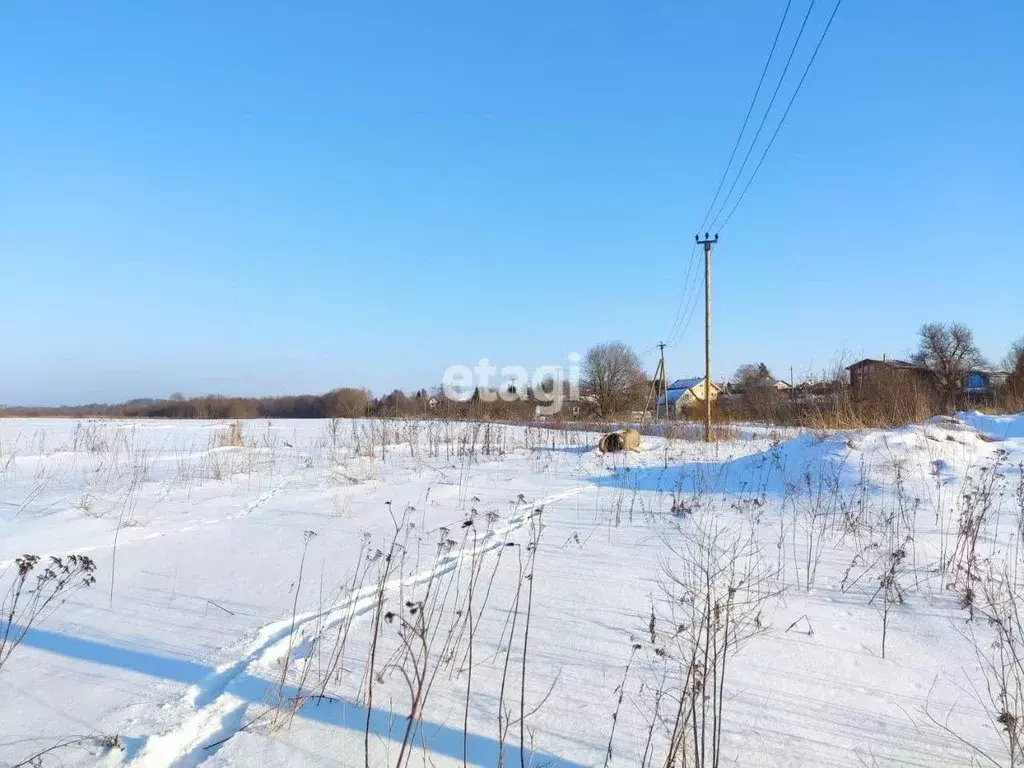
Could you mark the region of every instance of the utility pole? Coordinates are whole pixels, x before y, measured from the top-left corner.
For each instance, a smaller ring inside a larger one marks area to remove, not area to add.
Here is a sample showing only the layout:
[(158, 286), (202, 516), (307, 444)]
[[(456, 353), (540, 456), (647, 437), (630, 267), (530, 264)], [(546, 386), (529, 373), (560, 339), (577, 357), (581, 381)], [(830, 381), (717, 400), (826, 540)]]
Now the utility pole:
[(712, 248), (718, 241), (718, 233), (712, 239), (706, 231), (702, 240), (699, 234), (694, 236), (696, 243), (703, 245), (704, 253), (705, 279), (705, 354), (706, 372), (704, 397), (705, 405), (705, 442), (712, 442), (711, 419), (712, 412), (710, 391), (711, 383), (711, 348), (710, 344), (711, 324), (711, 271), (710, 264)]
[[(662, 342), (657, 345), (661, 352), (661, 356), (652, 380), (652, 385), (644, 409), (645, 414), (652, 395), (655, 399), (655, 420), (657, 421), (660, 416), (660, 405), (658, 401), (659, 384), (660, 386), (661, 394), (667, 394), (667, 389), (665, 368), (664, 353), (665, 343)], [(668, 403), (666, 398), (666, 417), (668, 414)]]
[[(658, 345), (660, 352), (660, 371), (661, 395), (665, 397), (665, 410), (666, 418), (667, 420), (669, 405), (667, 395), (667, 384), (665, 364), (664, 353), (665, 343), (661, 341)], [(661, 412), (656, 409), (656, 415)]]

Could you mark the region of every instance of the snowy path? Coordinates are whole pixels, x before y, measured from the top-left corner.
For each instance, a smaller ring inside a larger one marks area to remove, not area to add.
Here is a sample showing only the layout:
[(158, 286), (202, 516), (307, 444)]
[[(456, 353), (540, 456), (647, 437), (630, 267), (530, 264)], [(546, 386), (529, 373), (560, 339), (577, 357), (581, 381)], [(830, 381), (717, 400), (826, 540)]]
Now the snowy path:
[[(252, 678), (280, 666), (285, 656), (302, 646), (314, 624), (316, 633), (332, 630), (344, 622), (351, 622), (371, 611), (382, 593), (386, 595), (402, 587), (411, 587), (449, 575), (464, 561), (478, 554), (501, 547), (535, 515), (540, 515), (548, 505), (583, 492), (585, 487), (555, 494), (535, 503), (533, 512), (517, 515), (504, 526), (487, 532), (476, 545), (441, 557), (430, 567), (411, 576), (393, 579), (380, 586), (372, 585), (362, 588), (326, 610), (308, 612), (274, 622), (261, 628), (256, 639), (244, 649), (235, 661), (222, 666), (188, 693), (184, 707), (194, 709), (177, 727), (165, 733), (149, 737), (129, 765), (141, 768), (189, 768), (200, 764), (215, 753), (218, 747), (245, 726), (244, 713), (254, 697), (250, 693), (240, 694), (239, 688), (252, 685)], [(273, 695), (275, 684), (265, 681), (266, 695)]]

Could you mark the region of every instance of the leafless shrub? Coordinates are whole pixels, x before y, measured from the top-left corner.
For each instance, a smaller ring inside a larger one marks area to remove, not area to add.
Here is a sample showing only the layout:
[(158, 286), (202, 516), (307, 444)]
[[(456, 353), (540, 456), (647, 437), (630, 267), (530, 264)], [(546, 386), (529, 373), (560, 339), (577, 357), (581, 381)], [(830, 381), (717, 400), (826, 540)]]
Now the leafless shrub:
[(100, 759), (115, 750), (122, 752), (125, 750), (125, 744), (118, 735), (89, 735), (66, 737), (13, 765), (12, 768), (44, 768), (48, 764), (63, 766), (59, 753), (66, 750), (83, 751), (93, 758)]
[[(396, 768), (406, 768), (413, 759), (417, 728), (422, 724), (430, 693), (440, 676), (463, 683), (465, 703), (462, 715), (463, 763), (471, 763), (469, 704), (477, 695), (476, 668), (502, 658), (501, 690), (493, 692), (498, 702), (499, 766), (508, 762), (504, 745), (517, 727), (524, 766), (534, 743), (529, 720), (541, 709), (556, 686), (558, 675), (538, 702), (527, 697), (533, 600), (530, 590), (540, 535), (540, 509), (530, 515), (530, 541), (522, 546), (508, 538), (518, 525), (494, 529), (500, 515), (471, 508), (457, 541), (449, 527), (439, 529), (436, 565), (424, 574), (419, 563), (409, 574), (405, 567), (422, 538), (410, 516), (417, 508), (409, 504), (401, 515), (392, 515), (394, 526), (381, 546), (372, 548), (365, 537), (356, 571), (344, 586), (338, 607), (319, 610), (326, 622), (300, 644), (289, 638), (287, 654), (300, 647), (305, 655), (301, 669), (297, 662), (282, 670), (276, 705), (281, 711), (276, 726), (287, 724), (303, 705), (331, 699), (336, 686), (360, 690), (361, 703), (370, 711), (381, 696), (403, 721), (398, 750), (387, 761)], [(481, 648), (477, 633), (494, 598), (492, 587), (502, 565), (516, 566), (504, 553), (512, 549), (518, 553), (518, 579), (514, 603), (500, 608), (506, 619), (495, 647)], [(367, 638), (359, 638), (360, 655), (347, 651), (354, 615), (368, 613)], [(363, 765), (377, 765), (371, 751), (372, 730), (369, 719), (363, 728)], [(287, 710), (282, 707), (286, 678), (298, 691)], [(386, 694), (377, 693), (387, 682), (397, 680), (407, 695), (395, 697), (395, 690), (385, 686)], [(511, 504), (516, 515), (525, 498)], [(319, 663), (319, 649), (324, 649), (325, 663)]]
[[(845, 503), (840, 481), (843, 465), (834, 467), (824, 462), (814, 467), (805, 468), (799, 482), (787, 483), (783, 506), (790, 505), (793, 511), (793, 519), (791, 527), (793, 564), (797, 586), (808, 592), (814, 587), (817, 571), (825, 546), (837, 536), (837, 521), (841, 519)], [(798, 535), (802, 536), (802, 541), (798, 542)]]
[[(755, 537), (742, 535), (712, 519), (693, 516), (683, 547), (667, 540), (672, 556), (664, 570), (664, 605), (661, 623), (668, 628), (662, 641), (653, 644), (653, 652), (677, 668), (679, 678), (670, 689), (660, 688), (659, 702), (672, 701), (674, 713), (668, 720), (669, 732), (663, 765), (667, 768), (678, 766), (718, 766), (723, 758), (722, 741), (729, 662), (748, 640), (766, 629), (762, 613), (768, 601), (779, 594), (778, 574), (765, 563)], [(660, 637), (652, 629), (651, 637)]]
[(1024, 410), (1024, 336), (1012, 345), (1003, 362), (1002, 367), (1009, 374), (1006, 382), (999, 392), (996, 404), (1000, 409), (1006, 412), (1019, 412)]
[(941, 411), (934, 386), (921, 376), (900, 371), (892, 371), (855, 390), (845, 381), (845, 377), (838, 377), (830, 385), (827, 393), (816, 399), (808, 401), (795, 411), (794, 423), (817, 430), (887, 428), (922, 422)]
[[(516, 626), (518, 618), (524, 578), (524, 567), (521, 548), (518, 552), (518, 577), (515, 595), (511, 613), (511, 626), (508, 646), (505, 652), (498, 702), (497, 726), (498, 732), (498, 767), (502, 768), (504, 764), (504, 747), (511, 721), (511, 709), (507, 710), (505, 704), (505, 693), (508, 681), (509, 668), (512, 646), (515, 638)], [(531, 563), (535, 553), (535, 549), (530, 552)]]
[(33, 626), (49, 617), (57, 608), (78, 591), (95, 583), (95, 562), (85, 555), (70, 554), (65, 557), (50, 556), (46, 561), (35, 555), (25, 555), (15, 560), (12, 581), (8, 586), (0, 603), (0, 671), (11, 655)]
[(71, 450), (77, 453), (81, 451), (92, 453), (100, 453), (106, 451), (109, 445), (104, 434), (103, 426), (98, 422), (94, 421), (76, 423), (72, 435), (72, 441)]
[(903, 604), (911, 588), (910, 577), (912, 569), (915, 525), (913, 516), (917, 506), (907, 506), (902, 478), (902, 469), (897, 465), (892, 504), (880, 506), (878, 520), (863, 532), (866, 540), (861, 549), (856, 553), (841, 582), (841, 591), (845, 593), (856, 589), (869, 594), (868, 603), (876, 607), (881, 618), (880, 651), (882, 659), (886, 658), (890, 625), (895, 607)]
[(375, 664), (380, 635), (381, 623), (385, 615), (384, 601), (393, 568), (398, 567), (397, 556), (401, 547), (399, 540), (402, 526), (396, 522), (387, 553), (378, 550), (376, 559), (383, 561), (377, 582), (375, 599), (371, 623), (372, 627), (371, 641), (367, 664), (365, 704), (367, 712), (364, 734), (364, 751), (366, 766), (370, 767), (370, 731), (373, 702), (373, 694), (376, 677)]
[(1024, 616), (1021, 611), (1024, 598), (1024, 583), (1020, 582), (1018, 573), (1004, 567), (1000, 570), (989, 568), (981, 580), (972, 609), (974, 619), (983, 618), (983, 625), (970, 619), (961, 630), (973, 644), (983, 680), (980, 687), (974, 686), (975, 696), (986, 709), (1005, 751), (1005, 759), (960, 736), (946, 721), (941, 721), (925, 706), (924, 713), (932, 723), (952, 735), (990, 765), (1018, 768), (1024, 765)]
[(1017, 505), (1017, 529), (1019, 539), (1024, 540), (1024, 462), (1018, 464), (1018, 481), (1015, 490), (1015, 498)]
[[(689, 442), (704, 442), (704, 425), (699, 423), (676, 421), (663, 424), (647, 424), (636, 427), (643, 435), (662, 436), (670, 440), (679, 440)], [(716, 423), (713, 427), (713, 439), (717, 442), (734, 442), (742, 439), (742, 433), (738, 427), (727, 423)]]
[[(352, 579), (343, 587), (342, 594), (347, 595), (348, 609), (338, 625), (333, 644), (330, 648), (326, 667), (319, 672), (319, 684), (316, 688), (321, 696), (325, 696), (328, 684), (333, 681), (340, 684), (345, 666), (345, 656), (353, 618), (358, 607), (355, 598), (363, 589), (370, 569), (367, 560), (370, 535), (364, 534), (362, 541)], [(326, 644), (321, 636), (318, 640), (318, 647), (322, 647)]]
[(216, 434), (216, 447), (243, 447), (245, 443), (244, 426), (242, 420), (235, 420), (226, 427), (219, 430)]
[(16, 443), (10, 444), (4, 441), (0, 440), (0, 476), (6, 485), (13, 480), (14, 472), (16, 465), (15, 461), (17, 456), (17, 447)]
[(337, 462), (339, 452), (342, 445), (341, 429), (342, 423), (342, 419), (334, 417), (327, 419), (325, 429), (327, 436), (327, 444), (330, 450), (332, 460)]
[(968, 476), (963, 489), (958, 498), (958, 523), (956, 540), (950, 559), (949, 571), (952, 578), (951, 586), (961, 595), (962, 606), (973, 614), (977, 586), (980, 579), (983, 553), (978, 551), (983, 529), (997, 510), (1004, 479), (1000, 470), (1005, 462), (1005, 454), (998, 454), (995, 464), (978, 469), (977, 476)]
[(284, 703), (284, 688), (287, 681), (288, 672), (295, 638), (295, 628), (299, 598), (301, 592), (306, 556), (309, 544), (317, 535), (313, 530), (305, 530), (303, 534), (303, 546), (300, 559), (298, 577), (295, 584), (291, 622), (291, 627), (288, 637), (288, 644), (283, 660), (281, 672), (278, 683), (277, 699), (274, 718), (274, 726), (278, 725), (282, 707)]
[[(612, 716), (612, 723), (609, 732), (609, 739), (605, 754), (604, 767), (607, 768), (613, 757), (613, 746), (615, 730), (618, 720), (622, 703), (624, 697), (629, 674), (636, 652), (642, 648), (642, 644), (633, 644), (630, 655), (625, 668), (622, 681), (616, 689), (617, 697), (616, 706)], [(651, 631), (652, 643), (655, 642), (655, 635), (653, 629)], [(651, 620), (653, 628), (654, 616), (653, 611)]]
[(137, 477), (133, 477), (123, 491), (119, 501), (119, 513), (113, 541), (111, 561), (111, 578), (109, 598), (109, 607), (112, 607), (114, 596), (116, 572), (116, 561), (117, 549), (120, 533), (123, 527), (131, 525), (134, 520), (135, 509), (138, 501), (138, 488), (141, 482)]

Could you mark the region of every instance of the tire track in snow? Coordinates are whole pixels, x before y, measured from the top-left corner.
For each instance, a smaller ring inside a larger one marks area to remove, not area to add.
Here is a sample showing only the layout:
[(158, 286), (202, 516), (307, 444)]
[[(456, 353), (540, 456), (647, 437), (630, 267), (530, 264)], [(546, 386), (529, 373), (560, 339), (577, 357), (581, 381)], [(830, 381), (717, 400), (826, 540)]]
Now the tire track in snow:
[[(323, 632), (370, 612), (377, 601), (378, 585), (372, 584), (355, 591), (339, 603), (325, 610), (312, 610), (265, 625), (236, 660), (220, 666), (200, 684), (191, 687), (185, 697), (185, 705), (193, 710), (175, 727), (164, 733), (148, 737), (128, 765), (134, 768), (193, 768), (212, 756), (216, 750), (207, 747), (228, 739), (242, 728), (245, 711), (253, 702), (250, 697), (236, 695), (231, 689), (255, 665), (257, 669), (270, 668), (292, 649), (299, 647), (312, 628)], [(594, 486), (581, 486), (545, 498), (531, 505), (532, 511), (511, 517), (507, 525), (491, 530), (477, 544), (437, 558), (433, 566), (410, 576), (393, 578), (384, 584), (385, 595), (401, 587), (415, 586), (454, 572), (462, 560), (503, 546), (511, 534), (518, 530), (550, 504), (585, 492)], [(274, 687), (274, 681), (265, 680), (268, 691)], [(262, 678), (257, 671), (253, 676)]]

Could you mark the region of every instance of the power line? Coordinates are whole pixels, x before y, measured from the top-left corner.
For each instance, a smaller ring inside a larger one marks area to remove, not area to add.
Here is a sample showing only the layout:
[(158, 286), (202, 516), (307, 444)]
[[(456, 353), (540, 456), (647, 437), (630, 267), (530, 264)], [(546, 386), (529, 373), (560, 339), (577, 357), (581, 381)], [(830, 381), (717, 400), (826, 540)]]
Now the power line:
[(795, 54), (810, 16), (815, 4), (816, 0), (811, 0), (800, 27), (798, 33), (775, 88), (757, 129), (730, 187), (717, 213), (711, 223), (710, 228), (713, 229), (729, 201), (752, 153), (758, 139), (769, 116)]
[[(686, 299), (686, 304), (682, 311), (679, 322), (674, 325), (672, 333), (668, 338), (668, 346), (675, 346), (686, 332), (692, 318), (698, 296), (697, 288), (699, 277), (699, 270), (693, 270), (692, 279), (688, 278), (684, 285), (683, 295)], [(695, 259), (692, 263), (696, 263)]]
[(650, 355), (654, 351), (658, 348), (660, 343), (656, 343), (651, 345), (638, 355), (639, 359), (644, 359)]
[(684, 302), (687, 297), (687, 287), (695, 262), (696, 244), (692, 247), (687, 272), (683, 282), (683, 290), (680, 295), (674, 318), (670, 327), (670, 331), (668, 337), (670, 346), (672, 343), (672, 338), (675, 334), (678, 328), (682, 311), (683, 311)]
[[(723, 173), (719, 181), (713, 198), (704, 216), (699, 229), (704, 227), (717, 202), (734, 160), (762, 88), (792, 4), (792, 0), (788, 0), (752, 98)], [(672, 347), (687, 329), (696, 306), (696, 285), (698, 276), (694, 271), (697, 249), (695, 244), (692, 248), (686, 274), (683, 281), (683, 290), (680, 295), (668, 337), (668, 345)], [(764, 118), (760, 123), (763, 127)]]
[(683, 320), (669, 340), (669, 346), (674, 346), (682, 339), (689, 327), (695, 312), (698, 303), (699, 293), (696, 289), (699, 281), (699, 270), (694, 275), (689, 287), (689, 291), (690, 299), (687, 304), (687, 308), (683, 313)]
[[(777, 83), (755, 133), (725, 197), (712, 222), (712, 228), (722, 216), (750, 158), (773, 107), (792, 62), (814, 7), (816, 0), (810, 2)], [(794, 91), (770, 139), (740, 194), (731, 207), (719, 231), (727, 225), (752, 184), (783, 125), (832, 24), (842, 0), (837, 0), (831, 14)], [(688, 330), (697, 306), (697, 293), (695, 289), (699, 275), (694, 272), (696, 245), (690, 254), (690, 261), (668, 340), (668, 346), (674, 346)], [(729, 157), (727, 164), (701, 226), (703, 228), (719, 197), (734, 160), (765, 80), (767, 72), (775, 52), (793, 0), (788, 0), (752, 99)]]
[(787, 0), (786, 6), (773, 40), (769, 54), (766, 60), (749, 106), (725, 168), (718, 184), (711, 203), (706, 212), (699, 228), (703, 228), (716, 204), (729, 172), (748, 124), (763, 84), (770, 64), (776, 50), (779, 39), (793, 0)]
[(836, 0), (836, 3), (809, 61), (783, 114), (780, 121), (746, 184), (723, 223), (720, 230), (725, 228), (745, 196), (779, 133), (784, 122), (790, 111), (797, 96), (833, 22), (842, 0)]

